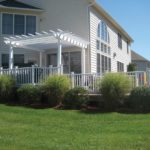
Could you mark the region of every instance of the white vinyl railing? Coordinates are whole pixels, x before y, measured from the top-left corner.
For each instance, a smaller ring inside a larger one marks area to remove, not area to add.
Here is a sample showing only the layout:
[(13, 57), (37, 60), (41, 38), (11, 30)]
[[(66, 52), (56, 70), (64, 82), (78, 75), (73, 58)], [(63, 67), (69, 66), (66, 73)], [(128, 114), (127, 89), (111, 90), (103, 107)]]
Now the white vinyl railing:
[(98, 83), (99, 85), (98, 81), (100, 81), (99, 79), (103, 77), (102, 75), (98, 74), (74, 74), (72, 71), (72, 73), (68, 75), (70, 77), (72, 85), (72, 88), (77, 87), (83, 87), (89, 91), (91, 93), (97, 93), (99, 89)]
[(0, 72), (0, 74), (3, 75), (9, 75), (13, 77), (16, 81), (17, 86), (19, 86), (25, 84), (39, 84), (45, 80), (48, 76), (56, 74), (62, 74), (63, 70), (62, 66), (58, 67), (51, 67), (53, 66), (47, 67), (39, 67), (34, 66), (30, 67), (21, 68), (7, 69), (2, 69), (1, 67)]
[[(47, 67), (41, 67), (31, 66), (33, 67), (20, 68), (8, 69), (4, 69), (0, 68), (0, 75), (11, 75), (16, 81), (17, 86), (19, 86), (25, 84), (34, 84), (34, 85), (38, 84), (42, 84), (48, 76), (56, 74), (62, 74), (63, 72), (63, 66), (57, 67), (51, 67), (53, 66)], [(67, 74), (71, 81), (72, 88), (77, 87), (83, 87), (89, 91), (91, 93), (97, 93), (99, 90), (100, 79), (103, 78), (104, 74), (103, 75), (97, 74), (78, 74), (70, 73), (72, 74)], [(125, 74), (131, 79), (132, 83), (132, 88), (140, 86), (148, 85), (148, 82), (146, 78), (146, 72), (141, 72), (137, 71), (139, 72), (129, 72)]]
[[(71, 78), (72, 88), (75, 87), (83, 87), (89, 91), (91, 93), (97, 93), (99, 90), (100, 80), (103, 78), (104, 74), (76, 74), (72, 73), (69, 75), (67, 75)], [(144, 86), (146, 83), (145, 78), (144, 80), (145, 76), (145, 72), (129, 72), (125, 74), (129, 77), (129, 78), (131, 82), (131, 88), (134, 88), (140, 86)]]

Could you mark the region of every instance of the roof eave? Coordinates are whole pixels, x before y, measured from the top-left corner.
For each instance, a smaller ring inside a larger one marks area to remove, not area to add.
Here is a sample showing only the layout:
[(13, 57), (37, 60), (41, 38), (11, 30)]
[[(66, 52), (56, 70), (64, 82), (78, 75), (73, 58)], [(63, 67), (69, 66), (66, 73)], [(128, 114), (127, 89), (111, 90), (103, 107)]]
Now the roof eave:
[(113, 16), (111, 16), (97, 3), (96, 3), (92, 6), (94, 7), (107, 19), (108, 19), (110, 23), (120, 31), (131, 43), (134, 42), (134, 41), (130, 35), (115, 21), (112, 17)]
[(0, 5), (0, 8), (4, 9), (15, 10), (23, 10), (27, 11), (40, 12), (44, 12), (44, 10), (40, 9), (36, 9), (24, 8), (12, 7), (8, 7)]

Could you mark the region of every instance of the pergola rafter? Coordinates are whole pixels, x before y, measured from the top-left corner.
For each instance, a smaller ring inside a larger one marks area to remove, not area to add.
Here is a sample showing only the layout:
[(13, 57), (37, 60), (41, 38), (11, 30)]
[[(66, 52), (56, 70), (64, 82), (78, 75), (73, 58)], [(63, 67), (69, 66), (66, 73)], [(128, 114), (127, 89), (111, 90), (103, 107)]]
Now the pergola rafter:
[(54, 45), (57, 46), (57, 66), (59, 66), (62, 64), (61, 59), (62, 47), (69, 47), (74, 46), (78, 47), (82, 49), (82, 61), (83, 59), (82, 66), (82, 72), (85, 73), (85, 50), (88, 46), (89, 43), (85, 40), (78, 36), (70, 32), (63, 31), (59, 29), (56, 30), (58, 31), (49, 30), (48, 32), (44, 31), (43, 31), (40, 33), (36, 32), (35, 35), (29, 33), (28, 35), (12, 36), (8, 38), (4, 38), (4, 42), (8, 45), (10, 46), (9, 56), (9, 66), (11, 70), (13, 67), (13, 47), (25, 48), (26, 49), (35, 50), (39, 52), (40, 52), (40, 65), (42, 64), (41, 60), (42, 56), (42, 51), (52, 48), (53, 48)]

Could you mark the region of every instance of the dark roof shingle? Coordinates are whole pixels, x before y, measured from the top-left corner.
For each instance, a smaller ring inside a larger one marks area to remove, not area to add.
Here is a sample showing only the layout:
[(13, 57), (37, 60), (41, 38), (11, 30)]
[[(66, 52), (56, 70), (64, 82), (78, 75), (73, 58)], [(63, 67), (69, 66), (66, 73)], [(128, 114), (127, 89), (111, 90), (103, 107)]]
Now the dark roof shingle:
[(39, 10), (37, 9), (41, 10), (38, 8), (33, 6), (20, 2), (19, 2), (15, 0), (5, 0), (1, 2), (0, 1), (0, 6), (13, 8), (17, 8), (30, 9), (34, 9)]
[(131, 55), (132, 61), (150, 61), (148, 60), (139, 54), (134, 51), (131, 51)]

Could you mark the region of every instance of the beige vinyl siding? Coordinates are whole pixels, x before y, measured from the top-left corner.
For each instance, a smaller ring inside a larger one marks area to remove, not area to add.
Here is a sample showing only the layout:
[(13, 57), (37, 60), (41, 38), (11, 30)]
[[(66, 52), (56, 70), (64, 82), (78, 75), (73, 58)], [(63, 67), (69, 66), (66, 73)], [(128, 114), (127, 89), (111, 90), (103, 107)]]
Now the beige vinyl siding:
[[(117, 72), (117, 61), (124, 63), (125, 73), (127, 70), (127, 66), (131, 61), (131, 53), (127, 54), (127, 42), (126, 44), (127, 39), (123, 36), (122, 37), (122, 49), (119, 49), (118, 46), (118, 35), (119, 31), (116, 29), (104, 18), (95, 10), (92, 8), (91, 7), (90, 14), (90, 30), (91, 34), (90, 38), (91, 44), (91, 53), (90, 51), (91, 59), (91, 72), (95, 72), (94, 73), (98, 70), (96, 70), (97, 58), (96, 42), (97, 38), (97, 29), (99, 22), (104, 21), (107, 25), (108, 30), (110, 37), (110, 43), (109, 45), (111, 49), (111, 60), (112, 66), (111, 64), (111, 69), (113, 72)], [(113, 56), (114, 52), (115, 53), (117, 54), (115, 58)]]
[(83, 38), (87, 40), (89, 39), (88, 30), (88, 12), (87, 7), (88, 9), (88, 4), (87, 0), (31, 0), (18, 0), (21, 2), (28, 3), (26, 4), (32, 5), (39, 8), (43, 9), (45, 11), (41, 14), (40, 19), (40, 31), (45, 30), (47, 31), (51, 29), (51, 30), (55, 30), (60, 29), (72, 32), (75, 34), (77, 34)]

